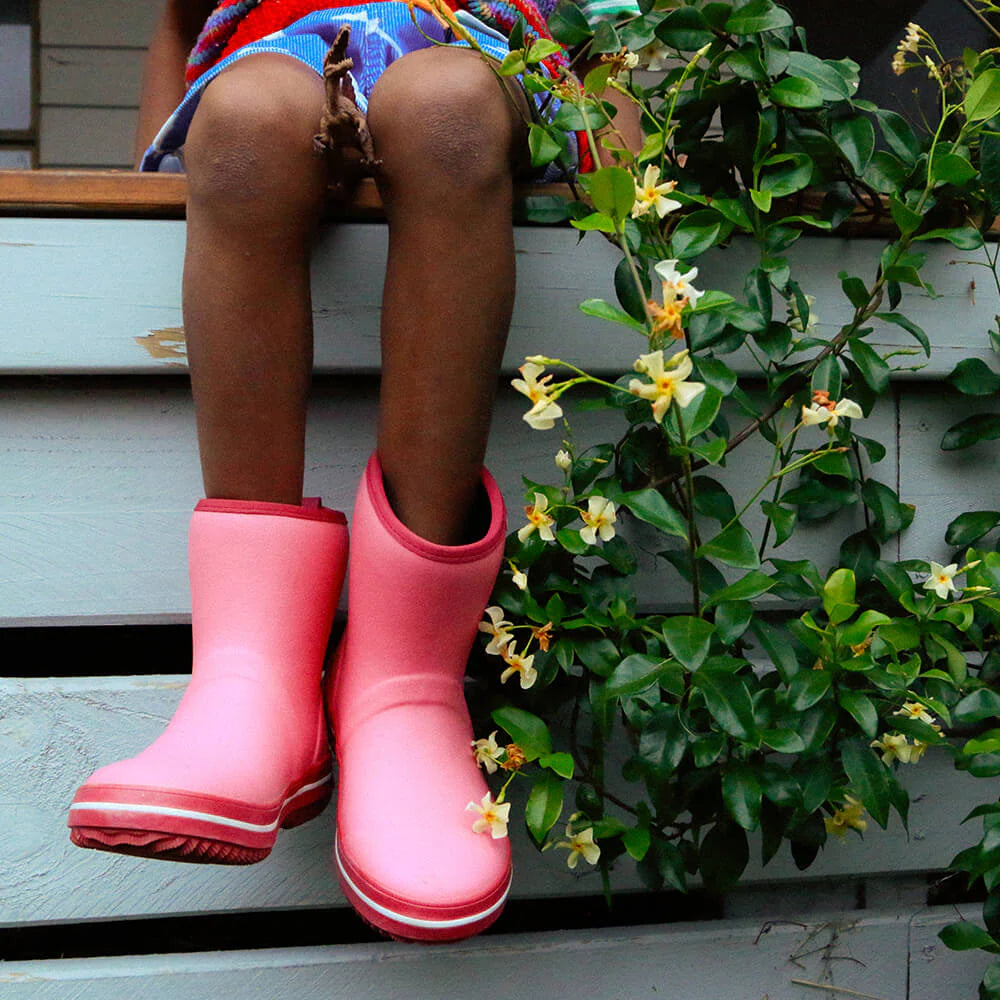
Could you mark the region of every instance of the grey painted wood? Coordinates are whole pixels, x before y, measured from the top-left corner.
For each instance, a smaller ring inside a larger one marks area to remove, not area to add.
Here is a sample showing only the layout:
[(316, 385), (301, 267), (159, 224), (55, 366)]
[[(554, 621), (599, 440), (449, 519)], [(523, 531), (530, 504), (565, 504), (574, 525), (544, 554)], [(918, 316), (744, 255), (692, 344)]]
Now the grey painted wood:
[(939, 931), (945, 926), (963, 919), (982, 925), (982, 906), (967, 905), (960, 907), (936, 907), (917, 914), (912, 921), (910, 943), (910, 1000), (975, 1000), (979, 995), (978, 988), (984, 971), (995, 957), (978, 950), (958, 952), (948, 949), (938, 937)]
[(162, 0), (39, 0), (40, 41), (43, 46), (81, 46), (104, 47), (119, 46), (144, 47), (148, 44), (157, 17), (163, 5)]
[(956, 551), (945, 543), (945, 528), (950, 521), (967, 510), (1000, 510), (1000, 467), (996, 441), (985, 441), (967, 449), (946, 452), (940, 449), (941, 438), (947, 428), (975, 412), (996, 412), (999, 407), (997, 398), (965, 398), (947, 385), (904, 394), (900, 398), (900, 423), (905, 435), (905, 445), (900, 454), (900, 492), (903, 500), (917, 505), (914, 522), (902, 537), (903, 558), (931, 558), (948, 563)]
[[(190, 395), (184, 378), (105, 378), (97, 379), (6, 379), (0, 397), (0, 558), (0, 624), (158, 620), (185, 620), (189, 609), (185, 561), (187, 520), (202, 491)], [(350, 511), (359, 474), (374, 443), (376, 380), (322, 376), (316, 383), (308, 428), (306, 494), (322, 495), (332, 506)], [(524, 501), (522, 474), (538, 480), (559, 480), (552, 460), (566, 433), (532, 431), (521, 418), (527, 408), (525, 399), (504, 384), (500, 391), (487, 458), (507, 501), (511, 529), (520, 524)], [(773, 553), (782, 558), (812, 557), (824, 568), (832, 563), (840, 537), (863, 526), (861, 510), (854, 507), (823, 526), (805, 529)], [(642, 571), (636, 587), (645, 605), (684, 607), (688, 592), (673, 569), (651, 556), (653, 541), (640, 531), (634, 536), (640, 549)], [(767, 445), (758, 437), (744, 444), (724, 469), (711, 470), (742, 503), (771, 461)], [(575, 413), (566, 407), (579, 448), (614, 439), (621, 430), (614, 415), (600, 412)], [(890, 399), (870, 420), (869, 433), (887, 441), (889, 452), (878, 475), (891, 483), (895, 474), (895, 405)], [(762, 515), (756, 504), (745, 518), (752, 531), (760, 531)], [(802, 439), (818, 446), (824, 441), (822, 431), (808, 431)]]
[[(153, 372), (185, 364), (181, 342), (180, 279), (184, 240), (183, 222), (143, 220), (59, 220), (0, 218), (0, 271), (10, 283), (0, 323), (0, 372)], [(577, 246), (577, 234), (567, 228), (518, 228), (516, 234), (519, 286), (505, 368), (513, 371), (529, 353), (559, 356), (601, 372), (618, 374), (629, 369), (645, 342), (632, 332), (579, 314), (578, 303), (591, 296), (615, 299), (610, 279), (618, 253), (594, 233)], [(316, 367), (319, 371), (375, 371), (378, 366), (378, 327), (387, 230), (377, 223), (325, 227), (313, 263)], [(926, 328), (934, 346), (931, 360), (917, 374), (922, 378), (947, 375), (961, 355), (992, 357), (985, 332), (999, 308), (996, 292), (982, 280), (973, 305), (968, 286), (970, 269), (950, 262), (967, 257), (946, 246), (930, 248), (929, 278), (942, 296), (936, 300), (910, 292), (904, 303), (907, 314)], [(818, 334), (831, 337), (850, 313), (835, 274), (840, 267), (871, 278), (882, 242), (804, 236), (793, 249), (801, 261), (803, 289), (817, 297)], [(752, 265), (755, 251), (745, 243), (711, 254), (702, 264), (701, 284), (741, 293), (732, 280)], [(868, 338), (873, 345), (914, 347), (896, 328), (884, 324)], [(746, 353), (726, 358), (744, 373), (758, 370)], [(923, 355), (893, 361), (899, 366), (924, 365)], [(87, 108), (84, 113), (126, 115), (131, 112)], [(91, 154), (105, 156), (103, 145)]]
[[(0, 679), (0, 772), (6, 776), (0, 790), (0, 869), (5, 890), (0, 895), (0, 926), (116, 917), (343, 905), (328, 862), (333, 811), (299, 829), (283, 832), (270, 859), (245, 869), (152, 862), (72, 847), (65, 829), (66, 811), (77, 786), (97, 767), (135, 754), (158, 736), (184, 691), (185, 676), (149, 677)], [(871, 823), (864, 838), (832, 839), (808, 873), (797, 871), (786, 848), (764, 869), (755, 846), (745, 883), (761, 887), (810, 886), (816, 900), (828, 899), (827, 908), (841, 904), (841, 889), (824, 881), (943, 870), (956, 852), (975, 841), (975, 831), (959, 825), (962, 817), (988, 794), (983, 783), (954, 771), (945, 753), (931, 751), (920, 764), (899, 771), (913, 798), (909, 839), (895, 820), (884, 833)], [(512, 824), (516, 869), (515, 896), (523, 898), (601, 893), (600, 878), (594, 870), (571, 874), (559, 852), (537, 853), (519, 822)], [(613, 883), (620, 892), (641, 888), (632, 864), (625, 858), (614, 873)]]
[(131, 160), (133, 139), (137, 118), (137, 110), (133, 108), (115, 108), (43, 106), (39, 109), (39, 165), (43, 167), (82, 167), (95, 168), (128, 166)]
[[(0, 965), (0, 986), (9, 1000), (64, 1000), (116, 1000), (141, 993), (145, 1000), (192, 1000), (214, 995), (270, 1000), (276, 996), (292, 1000), (377, 998), (388, 1000), (463, 1000), (475, 995), (560, 998), (585, 994), (622, 1000), (661, 995), (682, 1000), (811, 1000), (817, 996), (844, 997), (828, 988), (833, 984), (879, 1000), (905, 1000), (907, 988), (907, 921), (904, 914), (837, 914), (803, 925), (745, 922), (671, 925), (629, 929), (490, 936), (459, 944), (429, 948), (395, 943), (226, 953), (17, 963)], [(795, 979), (828, 986), (825, 992), (794, 983)], [(937, 998), (959, 999), (944, 991)]]
[(42, 106), (55, 105), (85, 107), (104, 107), (131, 108), (138, 107), (142, 62), (145, 49), (60, 47), (47, 46), (41, 49), (39, 56), (40, 87), (39, 101)]

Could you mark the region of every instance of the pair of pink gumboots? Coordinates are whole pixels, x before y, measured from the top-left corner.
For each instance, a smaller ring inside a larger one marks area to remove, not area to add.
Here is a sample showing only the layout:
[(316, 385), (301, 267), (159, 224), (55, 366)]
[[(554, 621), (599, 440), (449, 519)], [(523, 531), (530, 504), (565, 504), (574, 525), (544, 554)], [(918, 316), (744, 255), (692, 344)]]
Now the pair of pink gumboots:
[(366, 921), (396, 938), (424, 941), (452, 941), (480, 932), (498, 917), (510, 888), (510, 841), (474, 831), (468, 804), (481, 802), (488, 789), (471, 750), (473, 735), (462, 687), (465, 665), (502, 559), (506, 527), (502, 497), (486, 470), (481, 481), (491, 512), (485, 535), (471, 544), (444, 547), (421, 539), (396, 519), (387, 499), (376, 455), (364, 472), (353, 515), (347, 626), (323, 685), (323, 658), (347, 566), (348, 534), (345, 516), (308, 499), (301, 506), (203, 499), (192, 514), (189, 549), (194, 647), (193, 677), (166, 731), (138, 756), (99, 769), (79, 788), (68, 814), (72, 840), (79, 846), (166, 859), (245, 864), (267, 857), (280, 829), (298, 825), (320, 814), (331, 797), (332, 777), (328, 728), (332, 729), (339, 774), (334, 864), (345, 896)]

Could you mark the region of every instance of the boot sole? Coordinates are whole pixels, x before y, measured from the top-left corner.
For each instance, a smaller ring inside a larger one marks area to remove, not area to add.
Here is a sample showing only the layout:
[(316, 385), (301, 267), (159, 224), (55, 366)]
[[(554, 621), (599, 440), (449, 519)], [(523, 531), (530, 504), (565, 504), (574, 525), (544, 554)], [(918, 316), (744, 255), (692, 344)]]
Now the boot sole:
[(277, 805), (259, 807), (234, 800), (167, 789), (106, 785), (85, 785), (79, 790), (69, 811), (70, 840), (80, 847), (154, 859), (199, 863), (242, 865), (259, 862), (270, 854), (280, 829), (294, 828), (321, 814), (332, 795), (332, 776), (328, 762), (314, 768), (294, 785)]
[(339, 882), (344, 895), (366, 923), (395, 940), (420, 943), (441, 943), (460, 940), (478, 934), (495, 922), (502, 912), (510, 889), (512, 874), (509, 870), (505, 881), (487, 897), (472, 902), (465, 906), (451, 906), (447, 908), (447, 916), (433, 916), (434, 906), (412, 904), (408, 907), (401, 900), (393, 900), (391, 905), (376, 898), (383, 894), (356, 869), (349, 873), (340, 852), (339, 844), (335, 839), (334, 860)]

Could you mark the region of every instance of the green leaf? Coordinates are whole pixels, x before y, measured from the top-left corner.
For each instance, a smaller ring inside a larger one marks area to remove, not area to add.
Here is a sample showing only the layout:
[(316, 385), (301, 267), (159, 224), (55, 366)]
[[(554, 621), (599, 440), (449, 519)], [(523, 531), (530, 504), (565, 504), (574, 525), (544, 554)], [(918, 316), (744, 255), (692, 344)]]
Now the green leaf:
[(585, 93), (599, 96), (603, 94), (607, 86), (611, 73), (612, 67), (610, 63), (604, 63), (596, 66), (587, 73), (583, 81), (583, 86)]
[(560, 0), (548, 20), (548, 28), (554, 38), (567, 46), (577, 46), (588, 40), (592, 36), (593, 32), (586, 18), (574, 0)]
[(628, 854), (636, 861), (641, 861), (646, 855), (649, 849), (651, 841), (649, 826), (638, 826), (626, 830), (622, 835), (622, 842)]
[(678, 259), (687, 260), (695, 258), (725, 238), (733, 226), (717, 213), (710, 210), (701, 210), (685, 216), (675, 228), (671, 237), (671, 246), (674, 254)]
[(895, 193), (904, 186), (910, 169), (900, 158), (885, 150), (876, 150), (863, 173), (862, 179), (880, 193), (887, 194)]
[(950, 950), (960, 951), (995, 947), (998, 942), (984, 929), (968, 921), (962, 921), (947, 925), (939, 931), (938, 936)]
[(841, 568), (834, 571), (823, 586), (822, 598), (824, 609), (829, 617), (834, 606), (854, 603), (856, 594), (856, 578), (850, 569)]
[(579, 307), (580, 311), (587, 315), (621, 324), (641, 333), (645, 332), (644, 326), (627, 313), (602, 299), (588, 299), (581, 303)]
[(838, 695), (838, 701), (841, 707), (853, 717), (866, 737), (874, 740), (878, 734), (879, 720), (877, 711), (872, 701), (863, 692), (848, 690), (841, 690)]
[(856, 174), (861, 175), (871, 160), (875, 147), (875, 130), (868, 117), (860, 116), (836, 120), (830, 126), (832, 138), (850, 164)]
[(714, 37), (710, 30), (709, 25), (700, 11), (692, 6), (683, 6), (671, 11), (656, 28), (656, 36), (669, 46), (685, 51), (694, 51), (713, 41)]
[(805, 744), (801, 736), (793, 730), (787, 729), (766, 729), (762, 734), (762, 740), (767, 746), (780, 753), (798, 754), (805, 749)]
[(832, 684), (832, 675), (824, 670), (804, 670), (798, 672), (791, 680), (788, 686), (788, 693), (789, 707), (796, 712), (802, 712), (816, 704), (827, 694)]
[(690, 616), (674, 616), (667, 619), (662, 628), (662, 633), (671, 653), (687, 670), (694, 672), (701, 666), (708, 654), (712, 637), (715, 630), (714, 625), (702, 619)]
[(754, 610), (752, 603), (748, 601), (730, 601), (717, 604), (715, 619), (715, 624), (717, 633), (724, 644), (733, 644), (747, 629), (753, 616)]
[(546, 835), (559, 819), (563, 809), (563, 801), (564, 785), (562, 780), (553, 773), (543, 772), (534, 782), (525, 807), (525, 821), (532, 836), (539, 845), (545, 840)]
[(769, 157), (763, 164), (764, 169), (759, 182), (760, 189), (769, 192), (776, 198), (784, 197), (800, 191), (809, 185), (813, 171), (813, 161), (808, 155), (796, 153), (785, 153)]
[(793, 645), (785, 631), (757, 619), (752, 623), (752, 629), (784, 683), (788, 684), (792, 678), (800, 669)]
[(563, 47), (559, 43), (547, 38), (538, 38), (530, 47), (527, 53), (526, 60), (529, 64), (534, 63), (538, 63), (547, 58), (555, 54), (563, 51)]
[(738, 825), (720, 822), (710, 829), (701, 843), (699, 851), (699, 871), (709, 892), (721, 893), (735, 885), (744, 871), (749, 860), (749, 846), (745, 831)]
[(722, 782), (722, 795), (724, 803), (729, 813), (743, 829), (750, 831), (759, 828), (762, 797), (762, 789), (757, 776), (753, 769), (746, 765), (734, 764), (725, 772)]
[(861, 489), (862, 499), (873, 515), (877, 523), (879, 538), (884, 541), (900, 532), (909, 522), (897, 495), (891, 488), (873, 479), (867, 479)]
[(531, 761), (551, 752), (552, 748), (551, 736), (547, 726), (542, 719), (522, 709), (512, 706), (503, 706), (493, 711), (491, 716), (494, 722), (505, 731), (524, 752), (527, 760)]
[(964, 102), (964, 111), (969, 122), (985, 121), (993, 117), (1000, 109), (1000, 70), (994, 68), (987, 70), (975, 79), (966, 94)]
[(736, 35), (751, 35), (774, 29), (791, 27), (793, 23), (791, 16), (782, 8), (767, 0), (752, 0), (734, 11), (725, 24), (724, 31)]
[(732, 584), (712, 593), (704, 603), (705, 610), (723, 602), (731, 602), (749, 600), (767, 592), (775, 586), (776, 581), (763, 572), (753, 571), (748, 573)]
[(985, 535), (1000, 523), (1000, 511), (971, 511), (963, 514), (951, 521), (947, 527), (945, 539), (948, 545), (963, 547), (974, 543)]
[(523, 51), (518, 48), (507, 53), (497, 71), (502, 76), (516, 76), (525, 72), (527, 68), (523, 56)]
[(678, 717), (677, 706), (660, 704), (655, 707), (650, 719), (643, 729), (640, 737), (637, 756), (641, 764), (650, 771), (654, 779), (663, 780), (674, 772), (682, 760), (688, 744), (688, 735)]
[(703, 695), (709, 712), (723, 730), (741, 740), (750, 741), (754, 739), (755, 727), (753, 705), (746, 684), (740, 679), (721, 672), (704, 669), (692, 675), (694, 683)]
[(940, 448), (947, 451), (967, 448), (981, 441), (1000, 438), (1000, 414), (978, 414), (967, 418), (949, 428), (942, 437)]
[(599, 231), (611, 234), (616, 233), (617, 229), (613, 220), (608, 216), (602, 213), (595, 212), (581, 219), (575, 219), (571, 220), (571, 225), (575, 228), (582, 231)]
[(700, 558), (715, 558), (737, 568), (756, 569), (760, 564), (756, 548), (749, 533), (740, 523), (736, 522), (708, 542), (700, 546), (696, 551), (695, 555)]
[(788, 72), (790, 76), (808, 79), (817, 85), (824, 101), (836, 102), (849, 99), (854, 91), (847, 81), (834, 65), (807, 52), (791, 51), (789, 55)]
[(893, 219), (902, 234), (909, 235), (916, 231), (923, 222), (923, 216), (906, 205), (893, 195), (890, 199), (890, 211)]
[(881, 127), (884, 136), (892, 151), (907, 164), (913, 164), (920, 154), (920, 144), (908, 122), (898, 113), (880, 108), (876, 112), (876, 117)]
[(687, 525), (681, 515), (669, 505), (661, 493), (651, 488), (625, 493), (620, 496), (620, 503), (640, 519), (652, 525), (667, 534), (687, 540)]
[(838, 277), (840, 279), (843, 291), (851, 303), (857, 308), (863, 308), (868, 304), (869, 298), (869, 294), (863, 282), (860, 278), (847, 275), (846, 272), (839, 272)]
[(987, 366), (980, 358), (966, 358), (958, 363), (946, 379), (959, 391), (965, 395), (980, 396), (987, 396), (996, 394), (1000, 389), (1000, 376)]
[(768, 93), (769, 98), (774, 104), (800, 109), (810, 109), (822, 107), (824, 103), (823, 95), (819, 87), (811, 80), (800, 77), (786, 77), (775, 84)]
[(623, 659), (608, 678), (601, 697), (606, 701), (627, 696), (644, 690), (656, 682), (661, 675), (670, 670), (672, 665), (667, 659), (640, 653), (633, 653)]
[(982, 688), (967, 695), (952, 709), (952, 717), (956, 723), (965, 724), (975, 723), (990, 719), (1000, 718), (1000, 693), (986, 688)]
[(763, 512), (771, 521), (775, 529), (775, 536), (774, 544), (777, 548), (790, 538), (793, 533), (797, 517), (795, 509), (787, 508), (770, 501), (762, 501), (760, 505)]
[(560, 144), (553, 139), (545, 128), (535, 124), (530, 124), (528, 140), (532, 166), (539, 167), (550, 163), (558, 157), (562, 151)]
[(565, 779), (572, 779), (574, 772), (574, 761), (572, 756), (568, 753), (562, 752), (547, 754), (541, 756), (538, 761), (539, 765), (548, 769)]
[(603, 167), (590, 175), (588, 188), (590, 196), (597, 211), (621, 221), (629, 216), (635, 202), (635, 183), (630, 172), (620, 167)]
[(875, 392), (880, 394), (888, 388), (890, 379), (890, 369), (888, 365), (878, 353), (864, 341), (854, 337), (849, 343), (849, 350), (853, 359), (857, 365), (869, 387)]
[(890, 800), (890, 793), (887, 770), (880, 760), (872, 751), (864, 740), (855, 738), (843, 742), (841, 746), (842, 762), (852, 789), (878, 825), (884, 829), (887, 825)]
[(948, 153), (934, 158), (931, 164), (931, 177), (935, 184), (949, 183), (959, 187), (963, 186), (976, 176), (977, 170), (966, 158), (956, 153)]
[(930, 341), (923, 329), (901, 314), (893, 312), (886, 313), (876, 313), (874, 318), (897, 325), (908, 332), (920, 343), (927, 357), (930, 357)]
[(750, 197), (754, 204), (761, 212), (766, 214), (770, 212), (773, 198), (773, 196), (770, 191), (764, 191), (753, 188), (749, 190)]

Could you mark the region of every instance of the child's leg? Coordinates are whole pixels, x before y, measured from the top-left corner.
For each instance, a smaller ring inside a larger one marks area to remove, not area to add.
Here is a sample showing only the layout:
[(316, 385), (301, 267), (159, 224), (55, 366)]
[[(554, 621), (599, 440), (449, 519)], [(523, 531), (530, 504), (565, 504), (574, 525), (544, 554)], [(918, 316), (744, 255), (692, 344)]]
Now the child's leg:
[(511, 219), (512, 177), (526, 150), (526, 99), (514, 86), (509, 94), (479, 56), (465, 49), (435, 48), (411, 53), (390, 66), (372, 91), (367, 118), (382, 167), (379, 183), (389, 224), (390, 240), (382, 313), (382, 384), (379, 453), (393, 507), (406, 526), (430, 541), (453, 545), (464, 540), (467, 516), (479, 483), (494, 394), (514, 297), (514, 254)]
[(185, 148), (185, 164), (189, 179), (188, 233), (183, 302), (206, 496), (300, 504), (304, 461), (305, 410), (312, 363), (312, 340), (309, 257), (311, 239), (328, 184), (325, 160), (314, 153), (312, 143), (324, 102), (323, 81), (304, 65), (281, 55), (258, 54), (246, 57), (219, 75), (206, 89), (194, 117)]

